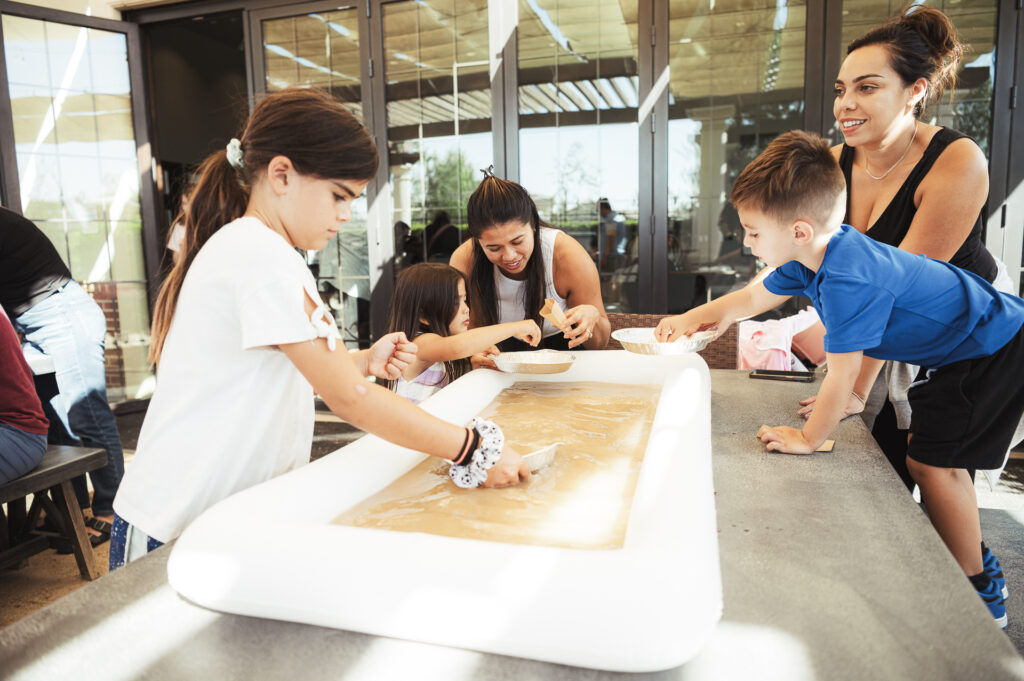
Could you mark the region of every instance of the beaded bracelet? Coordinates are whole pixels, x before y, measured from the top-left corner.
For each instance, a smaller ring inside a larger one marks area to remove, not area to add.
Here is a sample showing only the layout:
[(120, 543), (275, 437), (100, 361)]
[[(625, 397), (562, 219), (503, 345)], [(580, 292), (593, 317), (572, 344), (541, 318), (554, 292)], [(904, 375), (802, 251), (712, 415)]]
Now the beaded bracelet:
[(468, 463), (450, 465), (449, 474), (454, 483), (461, 488), (476, 488), (487, 479), (487, 471), (500, 460), (504, 441), (503, 433), (496, 424), (477, 417), (473, 420), (474, 442)]

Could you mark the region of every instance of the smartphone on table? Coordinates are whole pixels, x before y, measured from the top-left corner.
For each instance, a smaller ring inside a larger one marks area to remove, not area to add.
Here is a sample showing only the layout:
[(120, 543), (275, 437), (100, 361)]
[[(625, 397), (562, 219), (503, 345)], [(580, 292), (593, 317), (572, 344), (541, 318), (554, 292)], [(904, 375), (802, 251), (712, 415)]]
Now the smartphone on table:
[(750, 378), (755, 379), (778, 380), (804, 382), (812, 382), (816, 379), (814, 372), (804, 371), (772, 370), (762, 369), (754, 369), (749, 374)]

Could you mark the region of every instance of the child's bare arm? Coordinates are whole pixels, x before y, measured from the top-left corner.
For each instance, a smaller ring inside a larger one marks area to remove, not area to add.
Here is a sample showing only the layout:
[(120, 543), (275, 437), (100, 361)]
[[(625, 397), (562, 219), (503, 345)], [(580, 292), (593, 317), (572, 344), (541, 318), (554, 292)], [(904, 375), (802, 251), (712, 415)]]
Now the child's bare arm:
[[(319, 339), (279, 346), (335, 414), (361, 429), (379, 436), (393, 443), (446, 459), (458, 457), (466, 435), (466, 430), (434, 417), (393, 392), (365, 380), (346, 351), (330, 351), (325, 340)], [(484, 486), (503, 486), (529, 478), (529, 467), (514, 449), (506, 445), (500, 460), (490, 469)]]
[[(847, 398), (846, 407), (843, 414), (843, 418), (862, 412), (866, 405), (866, 401), (880, 370), (884, 365), (885, 361), (863, 356), (860, 370), (850, 394)], [(809, 417), (816, 407), (817, 395), (800, 401), (802, 407), (799, 411), (800, 416)]]
[(817, 397), (814, 409), (802, 430), (785, 426), (775, 426), (763, 430), (759, 436), (766, 445), (767, 450), (799, 454), (814, 452), (825, 440), (841, 419), (861, 366), (862, 351), (845, 353), (827, 353), (828, 372)]
[(693, 309), (683, 314), (663, 319), (656, 328), (655, 335), (660, 342), (673, 342), (704, 327), (715, 326), (723, 333), (736, 319), (755, 315), (775, 308), (790, 297), (777, 295), (767, 290), (762, 283), (758, 282)]
[(519, 338), (536, 347), (542, 338), (540, 329), (534, 320), (521, 320), (472, 329), (450, 336), (441, 336), (437, 334), (423, 334), (416, 337), (415, 342), (418, 348), (417, 358), (425, 362), (449, 361), (468, 357), (486, 350), (509, 337)]

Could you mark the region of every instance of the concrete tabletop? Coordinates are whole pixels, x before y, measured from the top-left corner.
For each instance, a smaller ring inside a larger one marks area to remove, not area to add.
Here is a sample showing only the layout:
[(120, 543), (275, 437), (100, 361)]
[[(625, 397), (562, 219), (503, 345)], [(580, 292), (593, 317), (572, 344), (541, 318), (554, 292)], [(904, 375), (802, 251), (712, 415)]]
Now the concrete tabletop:
[(665, 680), (776, 679), (780, 681), (905, 679), (1024, 679), (1024, 661), (995, 624), (916, 503), (906, 491), (857, 417), (842, 422), (833, 435), (837, 443), (833, 453), (802, 456), (767, 454), (753, 435), (762, 423), (798, 426), (796, 400), (814, 394), (820, 385), (748, 380), (746, 371), (712, 371), (712, 446), (724, 600), (724, 615), (707, 649), (681, 668), (641, 675), (607, 673), (285, 622), (222, 614), (191, 605), (170, 589), (165, 576), (168, 546), (67, 596), (0, 631), (0, 677), (10, 679), (280, 679), (465, 680), (492, 679), (583, 680), (637, 678)]

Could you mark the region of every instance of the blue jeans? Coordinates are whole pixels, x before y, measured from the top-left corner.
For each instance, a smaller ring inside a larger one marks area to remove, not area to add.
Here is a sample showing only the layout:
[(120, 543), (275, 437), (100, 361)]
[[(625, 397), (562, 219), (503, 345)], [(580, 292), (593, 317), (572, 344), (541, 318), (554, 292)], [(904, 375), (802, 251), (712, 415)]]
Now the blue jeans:
[[(104, 344), (106, 321), (103, 312), (92, 298), (75, 282), (72, 281), (13, 320), (14, 327), (25, 337), (26, 353), (36, 352), (49, 356), (54, 363), (57, 393), (48, 399), (41, 394), (44, 410), (51, 422), (50, 439), (51, 443), (105, 448), (107, 455), (107, 465), (89, 474), (94, 488), (92, 506), (94, 515), (108, 515), (113, 513), (112, 503), (124, 472), (123, 453), (115, 418), (107, 401), (105, 377)], [(89, 500), (84, 476), (79, 476), (72, 481), (80, 507), (89, 507)]]
[(45, 453), (47, 445), (46, 435), (30, 433), (9, 424), (0, 422), (0, 486), (22, 476), (36, 468), (41, 461)]

